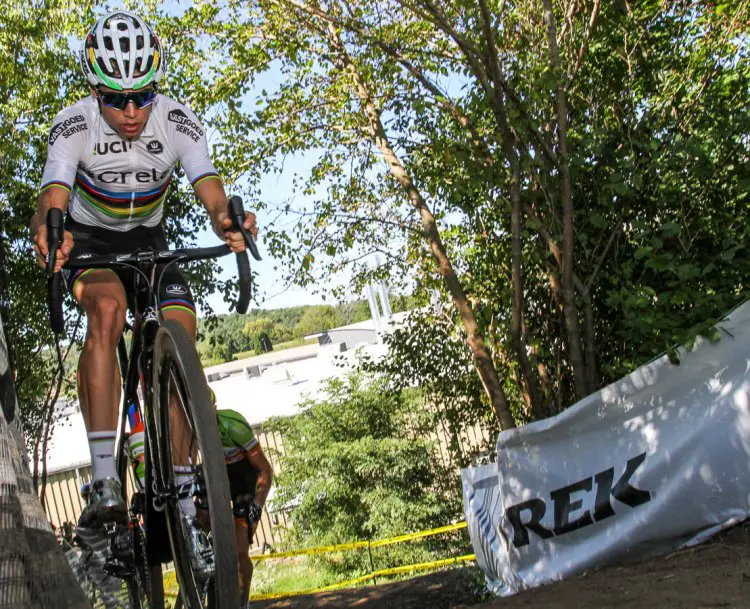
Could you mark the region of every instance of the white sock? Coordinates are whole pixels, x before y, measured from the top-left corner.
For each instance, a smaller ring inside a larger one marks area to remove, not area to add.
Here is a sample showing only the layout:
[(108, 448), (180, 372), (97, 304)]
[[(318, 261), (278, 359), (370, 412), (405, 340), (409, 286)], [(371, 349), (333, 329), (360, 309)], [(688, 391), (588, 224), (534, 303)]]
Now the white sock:
[[(195, 475), (190, 466), (178, 466), (174, 466), (175, 474), (175, 485), (179, 488), (183, 485), (187, 485), (195, 480)], [(194, 518), (196, 514), (196, 509), (193, 496), (189, 496), (179, 499), (179, 504), (182, 511), (188, 518)]]
[(116, 431), (100, 431), (87, 433), (91, 458), (92, 472), (92, 481), (101, 480), (105, 478), (112, 478), (119, 479), (116, 470), (114, 455), (114, 450)]

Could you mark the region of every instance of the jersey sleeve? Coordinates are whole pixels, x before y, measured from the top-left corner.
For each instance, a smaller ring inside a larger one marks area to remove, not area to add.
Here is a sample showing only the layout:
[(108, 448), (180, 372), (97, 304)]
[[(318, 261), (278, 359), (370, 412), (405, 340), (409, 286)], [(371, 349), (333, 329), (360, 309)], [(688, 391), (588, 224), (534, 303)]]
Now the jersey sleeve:
[(167, 124), (172, 133), (170, 134), (178, 152), (177, 156), (189, 180), (194, 187), (206, 179), (220, 177), (209, 155), (208, 144), (205, 130), (196, 115), (188, 107), (173, 102), (174, 106), (167, 113)]
[(59, 186), (71, 190), (75, 180), (76, 174), (81, 156), (87, 148), (89, 129), (88, 119), (80, 107), (72, 106), (60, 112), (54, 119), (48, 135), (48, 152), (40, 189), (42, 191), (53, 186)]

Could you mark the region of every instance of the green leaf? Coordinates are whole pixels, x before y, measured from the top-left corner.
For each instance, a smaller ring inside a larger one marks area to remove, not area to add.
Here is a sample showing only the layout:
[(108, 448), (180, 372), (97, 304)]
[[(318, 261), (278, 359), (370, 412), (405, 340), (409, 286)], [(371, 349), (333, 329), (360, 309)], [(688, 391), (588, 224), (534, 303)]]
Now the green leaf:
[(680, 233), (683, 227), (679, 224), (671, 222), (666, 222), (668, 223), (663, 224), (661, 228), (662, 233), (666, 237), (674, 236)]

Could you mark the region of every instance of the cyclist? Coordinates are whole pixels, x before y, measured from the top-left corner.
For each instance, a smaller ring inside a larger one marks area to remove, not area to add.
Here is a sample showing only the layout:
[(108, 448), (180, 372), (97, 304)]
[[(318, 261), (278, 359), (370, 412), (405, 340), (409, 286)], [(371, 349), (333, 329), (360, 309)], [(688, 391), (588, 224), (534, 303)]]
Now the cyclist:
[[(163, 227), (163, 203), (178, 161), (208, 213), (214, 232), (236, 253), (246, 249), (241, 234), (231, 230), (224, 187), (209, 156), (205, 131), (195, 114), (184, 105), (159, 93), (159, 87), (166, 73), (166, 58), (159, 38), (140, 16), (118, 10), (99, 19), (85, 38), (79, 61), (90, 88), (89, 96), (58, 113), (49, 132), (47, 159), (31, 229), (35, 250), (41, 265), (47, 255), (46, 214), (52, 206), (67, 211), (63, 243), (57, 255), (55, 271), (60, 269), (72, 252), (100, 254), (129, 253), (139, 248), (167, 248)], [(133, 272), (90, 269), (69, 274), (66, 279), (71, 293), (87, 315), (87, 332), (78, 367), (78, 390), (87, 431), (92, 464), (91, 498), (81, 517), (81, 524), (98, 528), (106, 522), (124, 522), (127, 512), (115, 466), (114, 444), (121, 385), (115, 350), (124, 326), (128, 297), (133, 291)], [(172, 266), (163, 272), (159, 297), (159, 314), (165, 319), (177, 319), (194, 338), (196, 329), (195, 309), (191, 292), (181, 273)], [(189, 456), (176, 449), (173, 463), (182, 483), (190, 479)], [(257, 235), (254, 214), (247, 212), (244, 227)], [(176, 422), (175, 436), (180, 437), (181, 430)]]
[(249, 548), (261, 517), (263, 508), (273, 480), (273, 470), (247, 420), (239, 413), (230, 409), (217, 409), (216, 395), (210, 390), (211, 397), (217, 416), (217, 420), (225, 457), (235, 520), (238, 567), (242, 603), (248, 603), (253, 564), (249, 557)]

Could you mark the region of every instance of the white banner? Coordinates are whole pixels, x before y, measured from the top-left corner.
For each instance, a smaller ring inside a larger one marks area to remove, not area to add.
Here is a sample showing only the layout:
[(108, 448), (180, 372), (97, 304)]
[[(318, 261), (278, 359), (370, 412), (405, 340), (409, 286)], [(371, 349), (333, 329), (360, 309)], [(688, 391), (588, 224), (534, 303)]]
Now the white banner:
[(665, 355), (572, 406), (560, 415), (499, 434), (497, 445), (499, 463), (463, 470), (464, 507), (475, 551), (493, 592), (511, 594), (594, 568), (669, 551), (698, 542), (724, 528), (750, 516), (750, 302), (746, 302), (719, 324), (722, 339), (714, 345), (700, 338), (691, 352), (680, 351), (680, 365), (674, 366)]

